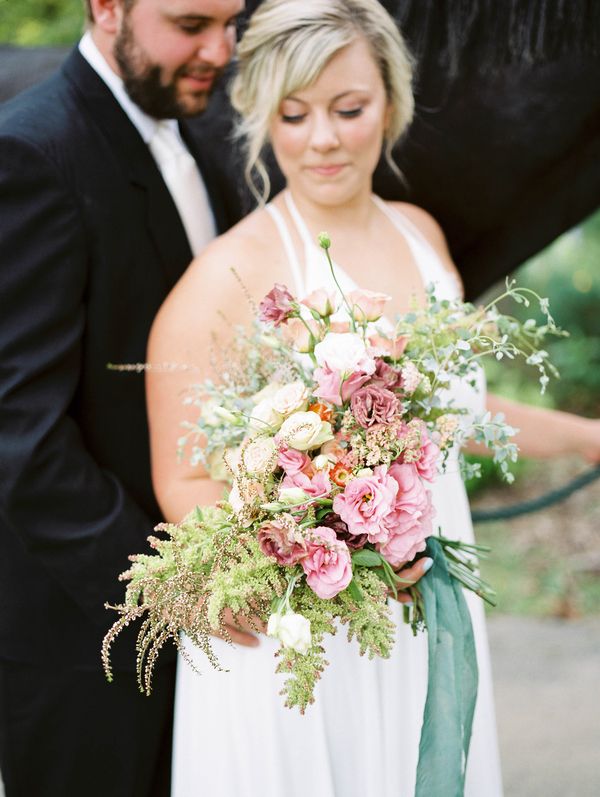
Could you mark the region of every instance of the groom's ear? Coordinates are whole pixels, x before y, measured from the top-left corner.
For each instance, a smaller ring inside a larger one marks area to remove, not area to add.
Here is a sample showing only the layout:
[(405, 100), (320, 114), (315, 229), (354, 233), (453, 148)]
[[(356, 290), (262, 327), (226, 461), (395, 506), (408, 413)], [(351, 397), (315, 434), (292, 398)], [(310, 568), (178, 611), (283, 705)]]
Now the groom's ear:
[(115, 35), (120, 29), (124, 13), (123, 0), (89, 0), (89, 3), (93, 20), (93, 25), (98, 27), (105, 33), (111, 35)]

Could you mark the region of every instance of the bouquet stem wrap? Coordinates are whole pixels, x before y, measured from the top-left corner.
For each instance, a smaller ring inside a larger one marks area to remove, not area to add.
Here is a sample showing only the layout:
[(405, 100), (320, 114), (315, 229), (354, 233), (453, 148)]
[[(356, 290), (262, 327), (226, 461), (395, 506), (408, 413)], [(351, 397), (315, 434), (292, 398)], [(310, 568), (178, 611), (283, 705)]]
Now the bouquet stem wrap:
[(424, 601), (428, 632), (428, 686), (420, 744), (415, 797), (463, 797), (465, 773), (477, 693), (478, 674), (474, 639), (470, 616), (461, 585), (448, 572), (443, 551), (437, 539), (429, 539), (426, 553), (434, 559), (434, 566), (418, 585)]

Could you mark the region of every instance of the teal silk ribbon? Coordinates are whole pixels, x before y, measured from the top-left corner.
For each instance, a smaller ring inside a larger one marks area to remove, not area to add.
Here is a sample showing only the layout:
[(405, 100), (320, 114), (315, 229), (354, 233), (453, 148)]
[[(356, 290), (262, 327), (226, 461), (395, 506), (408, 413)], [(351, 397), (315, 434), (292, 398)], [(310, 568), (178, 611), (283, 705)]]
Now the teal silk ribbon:
[(418, 584), (424, 601), (428, 635), (428, 686), (420, 744), (415, 797), (463, 797), (465, 773), (477, 692), (478, 673), (472, 623), (461, 585), (449, 575), (444, 554), (437, 540), (429, 539), (426, 554), (435, 560), (433, 567)]

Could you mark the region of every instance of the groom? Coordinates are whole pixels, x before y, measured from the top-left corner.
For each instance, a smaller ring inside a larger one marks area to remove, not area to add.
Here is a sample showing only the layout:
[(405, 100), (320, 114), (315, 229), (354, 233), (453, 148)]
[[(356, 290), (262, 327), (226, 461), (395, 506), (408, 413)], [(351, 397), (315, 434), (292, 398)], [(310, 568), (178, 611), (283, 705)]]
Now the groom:
[(89, 29), (58, 74), (0, 109), (0, 766), (8, 797), (145, 797), (168, 794), (174, 657), (158, 668), (152, 698), (140, 696), (133, 676), (134, 637), (115, 647), (116, 680), (107, 686), (100, 668), (99, 647), (112, 618), (103, 603), (121, 601), (124, 587), (116, 581), (130, 553), (144, 550), (146, 537), (160, 517), (151, 487), (143, 377), (107, 370), (106, 363), (143, 363), (149, 327), (162, 301), (197, 251), (228, 224), (212, 161), (192, 141), (184, 118), (204, 111), (212, 85), (232, 55), (236, 21), (244, 0), (88, 0)]

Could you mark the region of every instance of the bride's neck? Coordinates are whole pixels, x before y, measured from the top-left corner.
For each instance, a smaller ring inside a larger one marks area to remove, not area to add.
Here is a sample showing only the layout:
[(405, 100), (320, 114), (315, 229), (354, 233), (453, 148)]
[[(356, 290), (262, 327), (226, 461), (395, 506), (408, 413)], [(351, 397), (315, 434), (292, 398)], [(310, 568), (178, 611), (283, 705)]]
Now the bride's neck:
[(299, 212), (310, 231), (315, 234), (322, 231), (328, 232), (360, 229), (366, 231), (373, 216), (374, 206), (370, 188), (343, 204), (332, 205), (319, 203), (312, 200), (304, 195), (295, 193), (289, 187), (288, 190)]

